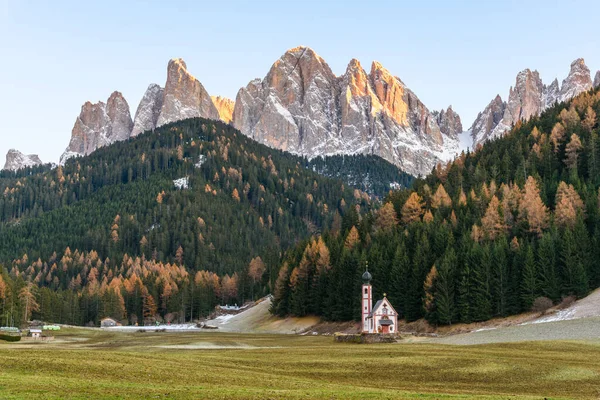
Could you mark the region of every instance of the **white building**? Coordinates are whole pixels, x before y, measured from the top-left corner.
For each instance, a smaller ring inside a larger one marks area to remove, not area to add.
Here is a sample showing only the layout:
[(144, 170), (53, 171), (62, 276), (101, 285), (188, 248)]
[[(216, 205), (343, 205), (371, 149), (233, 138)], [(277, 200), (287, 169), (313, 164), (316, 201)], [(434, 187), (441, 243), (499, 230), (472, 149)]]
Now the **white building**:
[(380, 333), (389, 334), (396, 333), (398, 328), (398, 318), (397, 313), (387, 298), (385, 294), (383, 299), (378, 301), (373, 308), (372, 303), (372, 287), (370, 283), (372, 277), (368, 270), (362, 275), (363, 282), (362, 289), (362, 333)]

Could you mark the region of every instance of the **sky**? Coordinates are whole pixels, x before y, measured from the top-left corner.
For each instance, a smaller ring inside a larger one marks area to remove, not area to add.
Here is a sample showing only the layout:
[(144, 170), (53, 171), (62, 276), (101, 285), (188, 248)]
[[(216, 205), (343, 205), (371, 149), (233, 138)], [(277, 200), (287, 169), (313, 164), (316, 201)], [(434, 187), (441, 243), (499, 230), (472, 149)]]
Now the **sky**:
[(38, 155), (46, 162), (56, 162), (68, 144), (73, 125), (85, 101), (106, 101), (114, 90), (122, 92), (130, 105), (132, 117), (149, 83), (165, 84), (168, 59), (179, 57), (185, 59), (189, 71), (201, 81), (210, 94), (235, 98), (237, 91), (252, 79), (265, 76), (271, 66), (287, 49), (302, 45), (310, 46), (326, 61), (337, 75), (343, 74), (349, 61), (357, 57), (367, 70), (375, 59), (404, 82), (431, 111), (451, 106), (460, 114), (465, 130), (469, 127), (478, 113), (499, 93), (505, 100), (518, 72), (526, 68), (537, 69), (545, 83), (565, 78), (574, 59), (583, 57), (593, 74), (600, 68), (600, 41), (595, 19), (600, 13), (600, 1), (511, 0), (491, 1), (359, 1), (347, 0), (259, 1), (150, 1), (48, 1), (0, 0), (0, 139), (0, 162), (10, 147)]

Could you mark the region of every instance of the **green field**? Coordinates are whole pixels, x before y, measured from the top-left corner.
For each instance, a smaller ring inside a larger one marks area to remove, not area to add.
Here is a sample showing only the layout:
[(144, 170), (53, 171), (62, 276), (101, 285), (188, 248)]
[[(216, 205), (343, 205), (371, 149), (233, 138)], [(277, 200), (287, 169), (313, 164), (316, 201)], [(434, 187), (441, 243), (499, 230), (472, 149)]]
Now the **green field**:
[(315, 398), (338, 399), (463, 398), (497, 399), (520, 398), (600, 398), (600, 342), (531, 342), (515, 344), (464, 346), (412, 343), (377, 345), (334, 344), (330, 336), (294, 336), (211, 333), (120, 333), (95, 330), (74, 329), (61, 331), (52, 344), (0, 343), (0, 399), (182, 398), (187, 399), (298, 399)]

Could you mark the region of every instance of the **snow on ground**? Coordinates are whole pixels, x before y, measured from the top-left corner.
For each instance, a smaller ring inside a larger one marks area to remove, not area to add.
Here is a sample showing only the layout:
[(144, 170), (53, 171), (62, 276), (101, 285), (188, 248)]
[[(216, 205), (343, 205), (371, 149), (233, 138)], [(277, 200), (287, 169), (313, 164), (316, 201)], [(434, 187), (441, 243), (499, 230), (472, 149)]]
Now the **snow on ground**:
[(182, 331), (201, 330), (195, 324), (189, 323), (191, 324), (177, 324), (165, 325), (167, 324), (144, 326), (124, 326), (108, 327), (102, 328), (103, 330), (118, 331), (128, 332), (135, 331), (143, 330), (148, 331), (160, 331), (164, 330), (169, 331)]
[(196, 168), (200, 168), (202, 165), (206, 160), (206, 156), (201, 154), (200, 156), (199, 154), (199, 159), (197, 163), (195, 165)]
[(173, 183), (177, 189), (188, 189), (189, 187), (189, 177), (186, 176), (175, 180), (173, 180)]

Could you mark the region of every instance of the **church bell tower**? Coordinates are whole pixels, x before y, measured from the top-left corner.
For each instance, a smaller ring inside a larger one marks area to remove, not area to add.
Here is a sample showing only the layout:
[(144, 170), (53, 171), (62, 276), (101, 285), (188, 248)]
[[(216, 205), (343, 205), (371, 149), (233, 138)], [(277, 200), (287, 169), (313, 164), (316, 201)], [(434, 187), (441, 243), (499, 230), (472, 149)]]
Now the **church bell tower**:
[(373, 329), (373, 320), (369, 316), (372, 310), (372, 287), (370, 283), (372, 277), (368, 270), (368, 265), (367, 263), (365, 271), (362, 276), (363, 283), (362, 288), (362, 299), (361, 303), (362, 315), (362, 333), (371, 333)]

